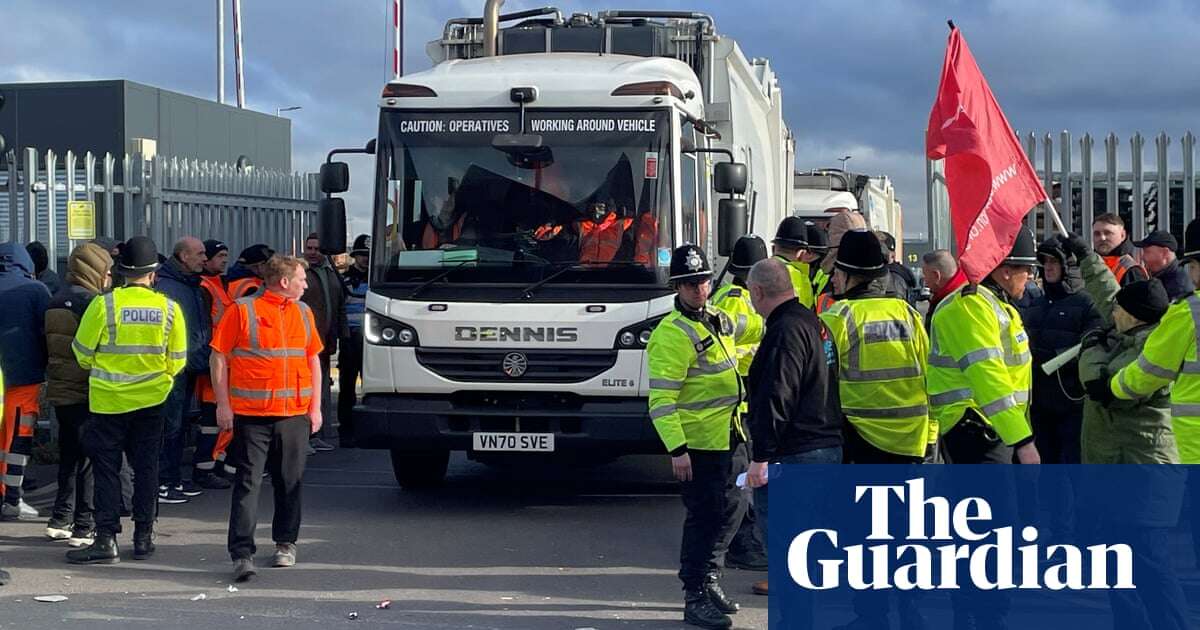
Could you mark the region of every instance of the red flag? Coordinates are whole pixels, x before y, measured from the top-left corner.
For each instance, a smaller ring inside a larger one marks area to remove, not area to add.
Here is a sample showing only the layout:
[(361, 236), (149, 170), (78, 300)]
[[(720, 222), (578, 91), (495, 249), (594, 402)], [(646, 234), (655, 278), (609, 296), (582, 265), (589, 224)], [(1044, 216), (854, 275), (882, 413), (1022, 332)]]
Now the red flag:
[(926, 147), (928, 159), (945, 159), (945, 177), (949, 195), (951, 221), (960, 256), (960, 265), (970, 282), (975, 283), (986, 277), (1010, 251), (1024, 216), (1047, 196), (1017, 137), (1006, 119), (959, 30), (952, 27), (936, 99), (931, 111), (927, 130)]

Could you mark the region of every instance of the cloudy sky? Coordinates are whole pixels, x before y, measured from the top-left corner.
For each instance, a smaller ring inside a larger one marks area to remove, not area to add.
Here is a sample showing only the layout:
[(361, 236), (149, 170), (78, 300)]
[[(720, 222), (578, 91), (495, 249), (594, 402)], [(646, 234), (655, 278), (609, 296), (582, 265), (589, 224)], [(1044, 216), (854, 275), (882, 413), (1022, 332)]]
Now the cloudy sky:
[[(925, 1), (909, 0), (770, 0), (628, 0), (616, 3), (564, 1), (558, 4), (567, 14), (609, 8), (697, 9), (714, 15), (719, 32), (737, 39), (749, 57), (768, 57), (782, 80), (787, 120), (797, 137), (798, 169), (836, 166), (838, 157), (852, 154), (851, 170), (892, 176), (905, 207), (909, 233), (925, 231), (923, 131), (941, 67), (949, 17), (961, 28), (1015, 129), (1104, 133), (1115, 130), (1122, 138), (1122, 166), (1128, 168), (1127, 138), (1135, 131), (1182, 135), (1200, 116), (1200, 2), (1185, 0), (1103, 2), (1078, 0)], [(315, 171), (330, 146), (359, 145), (375, 133), (378, 93), (389, 72), (388, 0), (243, 0), (247, 106), (265, 112), (292, 105), (304, 108), (292, 113), (295, 169)], [(215, 98), (215, 0), (1, 0), (0, 82), (125, 78), (198, 96)], [(483, 0), (408, 0), (406, 14), (406, 72), (428, 68), (424, 47), (450, 17), (481, 14)], [(355, 160), (349, 206), (356, 229), (366, 228), (370, 162)], [(232, 35), (227, 36), (227, 100), (233, 101)], [(505, 12), (548, 4), (543, 0), (508, 0)]]

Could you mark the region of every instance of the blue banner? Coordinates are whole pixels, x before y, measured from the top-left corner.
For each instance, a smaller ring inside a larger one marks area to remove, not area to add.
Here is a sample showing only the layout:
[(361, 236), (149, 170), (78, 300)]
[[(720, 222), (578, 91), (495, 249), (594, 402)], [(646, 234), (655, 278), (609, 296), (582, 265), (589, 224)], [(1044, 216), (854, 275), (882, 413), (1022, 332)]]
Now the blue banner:
[(861, 628), (1023, 630), (1082, 628), (1155, 629), (1200, 628), (1200, 584), (1190, 516), (1193, 495), (1200, 495), (1200, 473), (1189, 486), (1186, 466), (970, 466), (772, 465), (769, 471), (770, 628), (829, 630), (858, 619)]

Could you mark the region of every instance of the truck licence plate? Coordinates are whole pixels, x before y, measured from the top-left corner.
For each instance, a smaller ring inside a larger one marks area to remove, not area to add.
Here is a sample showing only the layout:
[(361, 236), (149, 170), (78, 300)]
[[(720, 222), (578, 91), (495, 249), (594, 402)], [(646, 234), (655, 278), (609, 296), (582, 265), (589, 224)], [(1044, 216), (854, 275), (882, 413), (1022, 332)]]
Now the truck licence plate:
[(530, 452), (554, 452), (554, 433), (512, 433), (490, 432), (478, 432), (473, 434), (473, 451), (507, 451)]

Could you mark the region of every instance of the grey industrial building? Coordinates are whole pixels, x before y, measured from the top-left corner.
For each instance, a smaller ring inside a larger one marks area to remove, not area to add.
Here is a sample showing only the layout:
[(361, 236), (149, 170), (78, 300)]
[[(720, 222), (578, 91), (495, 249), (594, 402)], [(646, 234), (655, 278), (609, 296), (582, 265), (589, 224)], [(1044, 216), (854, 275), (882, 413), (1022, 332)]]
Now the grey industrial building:
[(7, 103), (0, 111), (0, 131), (10, 149), (36, 148), (40, 153), (49, 149), (61, 154), (67, 151), (121, 154), (153, 149), (157, 155), (234, 163), (243, 155), (256, 167), (287, 172), (291, 170), (291, 120), (125, 80), (0, 84), (0, 91)]

